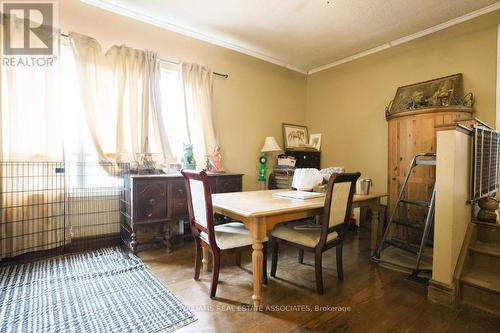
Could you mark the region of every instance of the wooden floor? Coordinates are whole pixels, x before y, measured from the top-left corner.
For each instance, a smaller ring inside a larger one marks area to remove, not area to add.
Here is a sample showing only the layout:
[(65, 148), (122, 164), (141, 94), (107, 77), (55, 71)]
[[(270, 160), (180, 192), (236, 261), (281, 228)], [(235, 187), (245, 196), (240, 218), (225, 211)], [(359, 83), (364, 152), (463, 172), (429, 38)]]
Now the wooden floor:
[(405, 280), (405, 274), (379, 267), (369, 261), (369, 231), (362, 229), (350, 234), (344, 246), (344, 281), (336, 280), (335, 251), (331, 250), (324, 254), (324, 273), (325, 295), (321, 296), (315, 293), (313, 256), (306, 253), (303, 266), (298, 264), (296, 250), (281, 247), (276, 280), (269, 277), (269, 284), (263, 288), (263, 297), (266, 310), (260, 313), (245, 311), (251, 305), (252, 283), (250, 253), (243, 257), (241, 268), (234, 265), (234, 257), (228, 255), (223, 261), (216, 298), (212, 300), (208, 297), (211, 276), (209, 272), (202, 273), (200, 282), (192, 279), (194, 258), (192, 242), (176, 249), (169, 255), (162, 250), (141, 251), (140, 256), (153, 272), (181, 301), (192, 309), (198, 321), (183, 328), (179, 332), (406, 332), (447, 332), (451, 333), (466, 332), (500, 332), (500, 318), (470, 308), (452, 309), (426, 301), (426, 286)]

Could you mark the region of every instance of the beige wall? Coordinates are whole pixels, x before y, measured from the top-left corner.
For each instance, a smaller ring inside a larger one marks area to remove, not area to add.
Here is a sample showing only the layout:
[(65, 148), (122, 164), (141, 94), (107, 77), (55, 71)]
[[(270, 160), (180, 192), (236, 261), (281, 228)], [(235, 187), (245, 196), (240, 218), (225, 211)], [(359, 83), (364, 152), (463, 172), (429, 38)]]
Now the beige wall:
[(500, 10), (495, 12), (413, 41), (312, 75), (308, 77), (306, 121), (311, 133), (322, 133), (322, 166), (343, 166), (352, 171), (361, 171), (363, 176), (373, 178), (375, 190), (387, 190), (387, 125), (384, 115), (384, 108), (395, 95), (396, 87), (460, 72), (464, 74), (465, 89), (474, 93), (477, 99), (476, 108), (477, 112), (476, 116), (494, 126), (495, 120), (495, 91), (497, 27), (500, 22)]
[(106, 48), (114, 44), (125, 44), (133, 47), (158, 51), (162, 58), (195, 62), (208, 66), (215, 71), (230, 74), (229, 80), (215, 78), (214, 89), (216, 117), (216, 129), (222, 150), (223, 164), (228, 171), (245, 173), (244, 184), (245, 189), (257, 189), (258, 158), (265, 136), (274, 135), (281, 145), (281, 122), (305, 123), (306, 83), (306, 76), (260, 60), (208, 43), (174, 33), (151, 25), (118, 15), (84, 4), (77, 0), (60, 0), (60, 23), (63, 32), (74, 31), (94, 37)]

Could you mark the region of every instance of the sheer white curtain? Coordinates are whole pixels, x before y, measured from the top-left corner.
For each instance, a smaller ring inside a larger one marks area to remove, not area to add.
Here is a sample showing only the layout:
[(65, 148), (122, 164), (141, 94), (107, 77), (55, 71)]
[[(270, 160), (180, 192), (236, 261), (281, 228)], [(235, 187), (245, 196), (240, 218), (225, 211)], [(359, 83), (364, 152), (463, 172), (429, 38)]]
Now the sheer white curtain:
[(197, 64), (189, 63), (181, 63), (181, 70), (182, 82), (184, 90), (185, 107), (187, 122), (189, 139), (192, 144), (195, 157), (198, 166), (204, 165), (205, 155), (211, 154), (217, 144), (214, 126), (213, 97), (213, 72), (208, 68)]
[[(28, 252), (53, 248), (64, 244), (64, 221), (61, 217), (64, 212), (63, 205), (59, 204), (64, 196), (64, 189), (58, 184), (52, 183), (53, 180), (59, 181), (61, 177), (57, 177), (51, 163), (47, 165), (46, 161), (63, 161), (63, 147), (61, 131), (61, 113), (58, 104), (58, 62), (54, 62), (52, 66), (0, 66), (0, 159), (2, 163), (0, 167), (0, 260), (5, 257), (18, 255)], [(24, 37), (23, 21), (10, 15), (3, 17), (11, 27), (11, 43), (21, 45)], [(54, 38), (58, 38), (59, 31), (53, 29)]]
[[(58, 130), (61, 115), (59, 111), (57, 95), (58, 87), (58, 61), (51, 66), (1, 66), (1, 85), (0, 122), (1, 126), (0, 141), (1, 160), (61, 161), (63, 156), (62, 136)], [(23, 21), (13, 16), (7, 16), (11, 22), (11, 44), (21, 44), (24, 37)]]
[(135, 160), (136, 154), (142, 152), (147, 137), (151, 151), (159, 154), (159, 162), (171, 162), (173, 158), (166, 136), (163, 124), (157, 119), (161, 119), (161, 104), (159, 90), (159, 60), (156, 53), (139, 50), (124, 46), (113, 46), (106, 53), (102, 52), (101, 47), (95, 39), (75, 33), (70, 33), (70, 39), (75, 58), (82, 100), (85, 108), (84, 112), (97, 153), (102, 161), (130, 162)]

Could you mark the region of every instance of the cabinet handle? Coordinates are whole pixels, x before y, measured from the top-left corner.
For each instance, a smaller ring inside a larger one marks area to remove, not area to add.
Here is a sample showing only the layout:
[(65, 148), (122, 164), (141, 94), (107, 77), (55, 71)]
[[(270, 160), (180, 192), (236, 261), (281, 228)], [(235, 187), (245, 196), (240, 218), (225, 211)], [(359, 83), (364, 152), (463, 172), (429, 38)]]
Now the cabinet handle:
[(177, 189), (177, 190), (179, 194), (183, 194), (184, 192), (185, 191), (181, 188)]
[(153, 198), (149, 200), (150, 205), (153, 206), (156, 204), (156, 200)]

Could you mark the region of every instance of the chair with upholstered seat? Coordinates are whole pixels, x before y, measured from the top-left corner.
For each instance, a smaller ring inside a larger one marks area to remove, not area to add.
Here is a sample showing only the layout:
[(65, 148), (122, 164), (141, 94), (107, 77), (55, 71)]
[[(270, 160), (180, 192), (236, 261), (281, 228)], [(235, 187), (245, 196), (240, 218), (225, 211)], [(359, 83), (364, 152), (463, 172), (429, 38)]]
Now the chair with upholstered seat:
[[(215, 297), (218, 281), (220, 265), (220, 257), (222, 252), (237, 252), (236, 260), (238, 265), (240, 261), (240, 251), (251, 249), (252, 243), (252, 238), (242, 222), (232, 222), (220, 225), (214, 226), (214, 217), (212, 204), (211, 191), (208, 178), (205, 171), (182, 170), (181, 172), (185, 180), (188, 205), (190, 227), (194, 239), (195, 247), (195, 268), (194, 279), (199, 281), (202, 257), (202, 247), (208, 249), (212, 254), (212, 278), (210, 294), (211, 298)], [(267, 284), (266, 243), (264, 243), (263, 274), (263, 283)]]
[(316, 287), (319, 294), (323, 294), (322, 263), (322, 253), (335, 246), (336, 248), (337, 272), (339, 281), (343, 279), (342, 251), (344, 236), (347, 227), (351, 213), (355, 184), (361, 173), (352, 173), (350, 174), (335, 174), (330, 177), (326, 193), (324, 209), (319, 224), (299, 227), (290, 225), (279, 225), (271, 232), (272, 259), (271, 274), (272, 278), (276, 276), (279, 243), (284, 243), (299, 248), (299, 263), (303, 263), (303, 257), (304, 251), (315, 252), (315, 260)]

